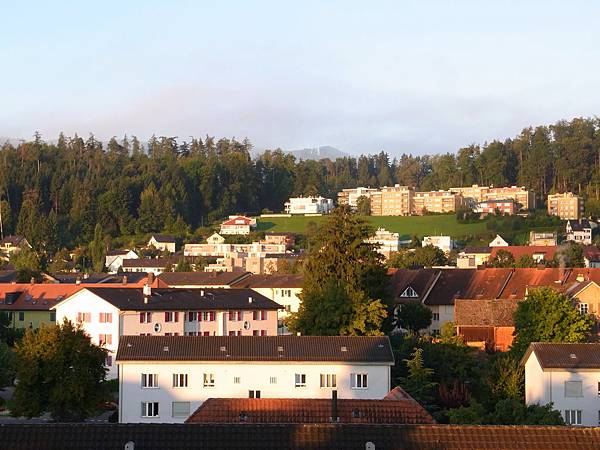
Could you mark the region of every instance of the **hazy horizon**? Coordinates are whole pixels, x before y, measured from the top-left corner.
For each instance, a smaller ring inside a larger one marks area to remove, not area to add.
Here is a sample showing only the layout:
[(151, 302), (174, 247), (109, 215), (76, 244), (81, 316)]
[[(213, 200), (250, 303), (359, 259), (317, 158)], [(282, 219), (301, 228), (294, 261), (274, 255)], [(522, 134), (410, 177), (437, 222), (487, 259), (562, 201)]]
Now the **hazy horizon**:
[(179, 137), (182, 141), (194, 136), (249, 138), (257, 149), (281, 147), (290, 150), (329, 145), (354, 155), (384, 150), (392, 155), (452, 152), (469, 144), (513, 137), (524, 128), (579, 117), (595, 117), (600, 98), (595, 81), (600, 66), (597, 19), (600, 3), (546, 1), (481, 3), (476, 1), (378, 2), (376, 6), (338, 0), (285, 5), (278, 2), (171, 2), (104, 2), (100, 5), (80, 4), (62, 1), (4, 5), (0, 50), (6, 65), (0, 76), (0, 137), (29, 140), (37, 129), (48, 140), (56, 139), (60, 131), (85, 137), (91, 132), (102, 140), (128, 133), (146, 141), (152, 134)]

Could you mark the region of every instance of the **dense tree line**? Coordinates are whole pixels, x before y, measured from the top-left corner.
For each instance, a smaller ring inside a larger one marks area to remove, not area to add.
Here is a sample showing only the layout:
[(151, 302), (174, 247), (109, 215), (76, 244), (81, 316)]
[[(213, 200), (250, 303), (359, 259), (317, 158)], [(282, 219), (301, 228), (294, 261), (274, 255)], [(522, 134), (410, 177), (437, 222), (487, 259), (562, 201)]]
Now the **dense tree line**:
[(153, 137), (145, 144), (135, 137), (111, 138), (106, 145), (91, 135), (86, 139), (79, 136), (68, 137), (61, 134), (55, 142), (45, 142), (37, 132), (32, 140), (16, 146), (6, 143), (0, 147), (0, 202), (4, 234), (17, 232), (25, 235), (37, 247), (51, 251), (92, 241), (96, 224), (100, 223), (105, 233), (116, 236), (160, 231), (183, 235), (200, 226), (234, 213), (257, 213), (265, 210), (280, 211), (289, 196), (317, 194), (333, 197), (343, 188), (362, 186), (377, 187), (399, 183), (426, 190), (473, 184), (526, 185), (542, 196), (549, 192), (570, 190), (589, 196), (588, 206), (600, 210), (600, 119), (577, 118), (552, 125), (525, 129), (515, 138), (462, 148), (456, 153), (416, 156), (407, 153), (394, 160), (386, 153), (317, 161), (298, 160), (280, 150), (268, 151), (253, 159), (251, 155), (252, 144), (247, 140), (204, 138), (194, 138), (184, 141), (169, 137)]

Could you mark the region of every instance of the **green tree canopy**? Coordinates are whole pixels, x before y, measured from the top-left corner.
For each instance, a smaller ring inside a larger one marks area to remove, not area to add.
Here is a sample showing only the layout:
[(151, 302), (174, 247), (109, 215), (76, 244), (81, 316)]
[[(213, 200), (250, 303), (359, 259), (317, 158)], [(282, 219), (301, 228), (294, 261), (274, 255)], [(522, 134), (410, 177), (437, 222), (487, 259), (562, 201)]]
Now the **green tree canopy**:
[(94, 345), (81, 327), (76, 327), (66, 319), (61, 325), (42, 326), (39, 330), (28, 330), (16, 347), (18, 381), (15, 392), (15, 406), (12, 412), (14, 416), (36, 417), (48, 411), (56, 421), (67, 422), (81, 421), (90, 416), (104, 399), (105, 390), (102, 385), (106, 375), (104, 364), (107, 351)]
[(416, 300), (404, 303), (400, 305), (397, 313), (396, 314), (396, 320), (398, 325), (402, 328), (408, 330), (413, 333), (417, 333), (421, 330), (430, 326), (432, 321), (432, 312), (429, 308), (424, 306), (420, 301)]
[(589, 336), (593, 322), (592, 318), (586, 314), (580, 314), (574, 305), (572, 300), (566, 296), (549, 287), (544, 287), (531, 290), (524, 301), (519, 302), (514, 316), (515, 328), (515, 338), (511, 350), (517, 356), (523, 355), (531, 342), (584, 342)]
[(89, 246), (89, 250), (92, 262), (93, 268), (95, 272), (100, 272), (104, 271), (105, 266), (106, 246), (104, 240), (104, 235), (102, 230), (102, 226), (98, 223), (95, 227), (94, 232), (94, 239), (90, 242)]
[(408, 370), (408, 376), (400, 379), (400, 386), (414, 398), (417, 402), (426, 407), (432, 404), (434, 396), (434, 390), (437, 384), (433, 380), (433, 370), (424, 366), (423, 357), (423, 348), (416, 348), (409, 359), (405, 360)]
[(371, 215), (371, 199), (365, 196), (361, 196), (357, 199), (356, 204), (356, 213), (362, 216), (367, 216)]
[(493, 258), (491, 258), (488, 264), (490, 267), (501, 268), (510, 268), (515, 267), (515, 260), (513, 255), (511, 252), (501, 249), (499, 249)]

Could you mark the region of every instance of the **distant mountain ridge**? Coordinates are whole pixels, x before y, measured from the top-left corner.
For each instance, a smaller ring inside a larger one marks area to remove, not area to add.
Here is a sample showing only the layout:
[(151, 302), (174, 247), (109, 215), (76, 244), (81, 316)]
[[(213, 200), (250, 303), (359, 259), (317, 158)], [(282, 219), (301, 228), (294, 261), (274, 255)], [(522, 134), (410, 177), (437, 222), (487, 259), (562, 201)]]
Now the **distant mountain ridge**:
[(321, 146), (313, 148), (307, 148), (287, 151), (285, 152), (291, 154), (298, 159), (309, 160), (319, 160), (328, 158), (329, 159), (334, 160), (338, 158), (346, 157), (351, 155), (331, 146)]

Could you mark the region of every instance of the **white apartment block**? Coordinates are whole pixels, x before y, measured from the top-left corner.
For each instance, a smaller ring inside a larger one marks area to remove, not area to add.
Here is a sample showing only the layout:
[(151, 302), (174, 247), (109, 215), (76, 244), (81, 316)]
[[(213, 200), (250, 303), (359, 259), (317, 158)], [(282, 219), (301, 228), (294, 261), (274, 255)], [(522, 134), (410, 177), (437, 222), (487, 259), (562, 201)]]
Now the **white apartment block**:
[(331, 391), (336, 390), (340, 399), (382, 399), (390, 389), (390, 372), (394, 359), (388, 337), (295, 336), (290, 335), (271, 337), (158, 337), (122, 336), (117, 356), (119, 368), (119, 423), (181, 423), (208, 398), (331, 398)]
[(596, 426), (600, 425), (600, 344), (596, 343), (573, 344), (567, 343), (532, 343), (521, 361), (525, 368), (525, 400), (527, 405), (535, 404), (544, 405), (552, 403), (554, 409), (560, 411), (563, 418), (568, 425)]
[(288, 202), (287, 201), (284, 206), (286, 214), (328, 214), (334, 207), (332, 200), (324, 197), (314, 197), (302, 197), (290, 198)]
[(365, 197), (369, 199), (371, 198), (371, 194), (379, 192), (379, 190), (375, 188), (359, 187), (355, 188), (344, 189), (338, 193), (338, 203), (341, 205), (346, 204), (353, 208), (357, 208), (357, 202), (360, 197)]
[(392, 253), (398, 251), (400, 247), (400, 240), (399, 233), (391, 232), (383, 228), (378, 228), (374, 235), (370, 238), (365, 241), (365, 242), (377, 245), (377, 251), (382, 254), (385, 258), (389, 258)]
[(424, 236), (422, 242), (422, 247), (429, 245), (436, 247), (443, 251), (447, 254), (454, 248), (454, 243), (450, 236)]

